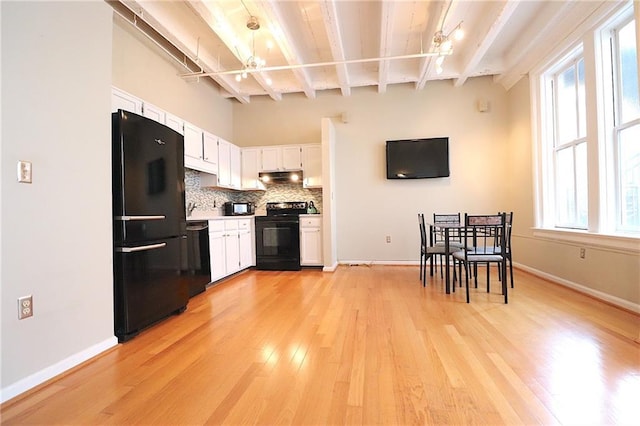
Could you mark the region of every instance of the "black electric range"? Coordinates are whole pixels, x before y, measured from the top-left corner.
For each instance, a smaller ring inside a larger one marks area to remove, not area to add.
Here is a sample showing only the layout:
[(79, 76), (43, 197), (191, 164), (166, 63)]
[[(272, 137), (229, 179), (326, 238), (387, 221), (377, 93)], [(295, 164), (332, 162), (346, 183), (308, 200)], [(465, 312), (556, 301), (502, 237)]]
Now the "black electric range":
[(307, 212), (307, 202), (269, 202), (266, 206), (267, 216), (256, 216), (256, 269), (263, 270), (300, 270), (299, 215)]

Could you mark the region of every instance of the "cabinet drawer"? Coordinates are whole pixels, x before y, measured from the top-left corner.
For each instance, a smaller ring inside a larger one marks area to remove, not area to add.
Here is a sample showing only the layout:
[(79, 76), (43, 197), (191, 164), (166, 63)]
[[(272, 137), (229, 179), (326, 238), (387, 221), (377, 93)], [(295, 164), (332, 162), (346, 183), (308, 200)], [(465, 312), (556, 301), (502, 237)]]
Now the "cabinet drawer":
[(225, 225), (223, 220), (209, 220), (209, 232), (222, 231), (224, 231), (225, 227), (224, 228)]
[(322, 218), (320, 217), (300, 217), (300, 227), (303, 228), (317, 228), (321, 227), (322, 222)]
[(238, 229), (243, 231), (247, 231), (250, 230), (250, 225), (251, 219), (241, 219), (237, 221), (238, 223)]
[(233, 219), (235, 220), (225, 220), (224, 223), (224, 229), (227, 230), (238, 230), (238, 222), (240, 221)]

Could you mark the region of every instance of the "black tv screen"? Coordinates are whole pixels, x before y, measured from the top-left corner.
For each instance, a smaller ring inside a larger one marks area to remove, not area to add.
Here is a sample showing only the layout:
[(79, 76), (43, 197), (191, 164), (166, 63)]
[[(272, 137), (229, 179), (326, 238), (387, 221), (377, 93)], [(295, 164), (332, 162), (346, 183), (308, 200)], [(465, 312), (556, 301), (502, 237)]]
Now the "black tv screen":
[(448, 137), (440, 137), (436, 138), (428, 138), (404, 140), (391, 140), (386, 142), (386, 157), (387, 179), (413, 179), (447, 177), (450, 176), (448, 146)]

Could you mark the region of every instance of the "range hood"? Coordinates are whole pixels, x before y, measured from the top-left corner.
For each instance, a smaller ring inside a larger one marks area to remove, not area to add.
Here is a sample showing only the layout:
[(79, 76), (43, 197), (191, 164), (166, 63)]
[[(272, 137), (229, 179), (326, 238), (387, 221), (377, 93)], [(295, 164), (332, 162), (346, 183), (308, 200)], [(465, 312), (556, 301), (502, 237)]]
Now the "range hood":
[(259, 179), (262, 183), (266, 184), (275, 183), (302, 183), (303, 179), (303, 174), (302, 170), (296, 170), (292, 171), (272, 172), (259, 172)]

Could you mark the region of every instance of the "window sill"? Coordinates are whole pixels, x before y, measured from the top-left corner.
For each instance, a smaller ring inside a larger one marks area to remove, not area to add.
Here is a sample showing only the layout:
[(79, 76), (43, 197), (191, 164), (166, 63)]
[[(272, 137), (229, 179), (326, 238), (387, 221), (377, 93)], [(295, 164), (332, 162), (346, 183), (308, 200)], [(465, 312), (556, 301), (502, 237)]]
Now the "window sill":
[(616, 235), (593, 233), (577, 230), (554, 229), (540, 228), (533, 228), (533, 236), (539, 238), (552, 241), (558, 241), (598, 248), (615, 250), (633, 254), (640, 254), (640, 237), (636, 237)]

